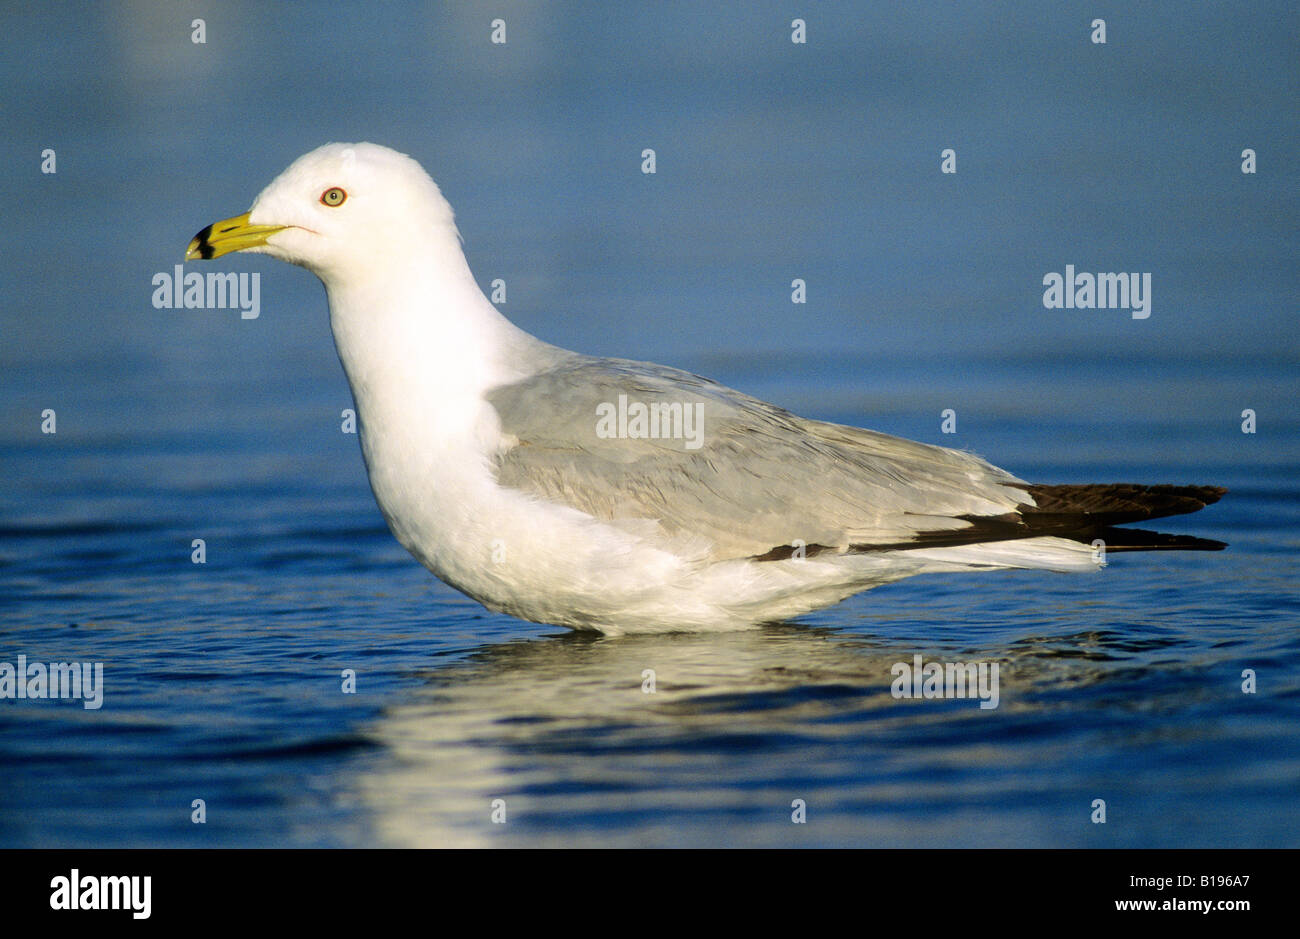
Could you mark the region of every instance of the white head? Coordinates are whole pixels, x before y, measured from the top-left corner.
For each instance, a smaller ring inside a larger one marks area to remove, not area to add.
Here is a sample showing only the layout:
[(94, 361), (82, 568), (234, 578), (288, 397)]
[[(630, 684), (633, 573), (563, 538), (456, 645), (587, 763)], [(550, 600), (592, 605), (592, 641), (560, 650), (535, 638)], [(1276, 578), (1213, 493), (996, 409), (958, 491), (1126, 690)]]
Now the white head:
[(209, 225), (191, 241), (186, 259), (213, 258), (235, 251), (263, 253), (308, 268), (328, 284), (354, 273), (379, 271), (421, 255), (425, 263), (464, 264), (451, 207), (430, 177), (414, 159), (383, 146), (365, 142), (356, 144), (330, 143), (301, 156), (259, 194), (246, 214)]

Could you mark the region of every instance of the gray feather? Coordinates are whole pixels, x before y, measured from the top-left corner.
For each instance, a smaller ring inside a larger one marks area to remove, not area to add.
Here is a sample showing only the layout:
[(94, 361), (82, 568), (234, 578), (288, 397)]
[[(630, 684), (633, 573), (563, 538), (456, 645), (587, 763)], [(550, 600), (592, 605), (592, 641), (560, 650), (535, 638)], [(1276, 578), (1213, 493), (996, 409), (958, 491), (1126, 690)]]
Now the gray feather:
[[(850, 545), (905, 543), (919, 532), (969, 527), (960, 516), (1004, 514), (1027, 501), (1022, 481), (970, 454), (861, 429), (809, 420), (687, 372), (647, 363), (575, 355), (527, 379), (495, 389), (487, 396), (500, 418), (503, 432), (516, 442), (498, 457), (498, 483), (606, 520), (650, 519), (658, 523), (668, 538), (707, 538), (711, 558), (758, 557), (797, 541), (826, 550), (847, 551)], [(702, 406), (701, 447), (691, 450), (683, 436), (646, 439), (598, 436), (598, 407), (617, 407), (620, 395), (630, 404)]]

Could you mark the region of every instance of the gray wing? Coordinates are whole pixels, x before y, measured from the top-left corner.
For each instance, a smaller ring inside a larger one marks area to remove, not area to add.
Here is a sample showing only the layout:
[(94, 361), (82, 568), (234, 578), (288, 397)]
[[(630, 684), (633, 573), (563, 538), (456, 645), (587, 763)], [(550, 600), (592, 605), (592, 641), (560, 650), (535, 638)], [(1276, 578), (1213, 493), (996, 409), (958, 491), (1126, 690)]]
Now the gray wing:
[(703, 540), (712, 559), (789, 557), (791, 545), (802, 543), (810, 553), (917, 544), (941, 532), (969, 528), (971, 516), (1000, 516), (1031, 500), (1022, 481), (972, 455), (857, 428), (808, 420), (698, 376), (653, 364), (575, 355), (545, 371), (491, 391), (486, 398), (498, 412), (507, 443), (495, 466), (499, 483), (608, 521), (652, 520), (668, 538)]

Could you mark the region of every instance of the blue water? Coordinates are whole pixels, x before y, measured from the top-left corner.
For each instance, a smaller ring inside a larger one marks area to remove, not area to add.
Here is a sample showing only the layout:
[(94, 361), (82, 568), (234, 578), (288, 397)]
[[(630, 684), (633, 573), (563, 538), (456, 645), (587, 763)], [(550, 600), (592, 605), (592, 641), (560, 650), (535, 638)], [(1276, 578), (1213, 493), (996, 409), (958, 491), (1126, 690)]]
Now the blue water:
[[(815, 5), (807, 47), (791, 45), (785, 4), (716, 11), (701, 5), (419, 8), (143, 5), (50, 5), (4, 18), (0, 346), (0, 659), (103, 662), (106, 695), (99, 711), (68, 701), (0, 701), (0, 846), (744, 845), (891, 846), (1295, 846), (1300, 843), (1300, 454), (1297, 231), (1295, 10), (1279, 3), (1198, 8), (1136, 3), (1110, 17), (1107, 46), (1087, 43), (1091, 6)], [(653, 359), (708, 375), (804, 414), (972, 450), (1032, 481), (1191, 483), (1229, 486), (1222, 503), (1160, 527), (1230, 542), (1227, 552), (1119, 555), (1096, 577), (1027, 572), (916, 577), (789, 624), (738, 634), (595, 638), (492, 614), (433, 579), (389, 535), (370, 495), (355, 437), (339, 431), (351, 397), (331, 347), (323, 291), (306, 272), (238, 254), (215, 268), (261, 274), (262, 314), (153, 308), (151, 276), (170, 271), (199, 227), (240, 211), (291, 158), (329, 139), (376, 139), (416, 155), (453, 201), (479, 281), (508, 281), (507, 316), (547, 340), (584, 351)], [(1065, 266), (1153, 272), (1153, 314), (1043, 309), (1041, 277)], [(914, 656), (1000, 663), (1000, 705), (892, 698), (890, 666)], [(495, 16), (509, 23), (505, 48), (486, 42)], [(957, 176), (937, 172), (944, 146), (958, 150)], [(192, 17), (207, 16), (208, 43), (189, 42)], [(1239, 173), (1241, 149), (1259, 152), (1259, 174)], [(658, 174), (639, 173), (644, 146), (657, 148)], [(790, 304), (792, 278), (807, 279), (809, 303)], [(38, 172), (43, 148), (57, 149), (58, 174)], [(957, 411), (957, 434), (939, 432), (943, 409)], [(42, 410), (57, 412), (57, 434), (41, 434)], [(342, 670), (356, 671), (357, 694), (341, 694)], [(193, 539), (205, 539), (206, 564), (190, 563)], [(1257, 433), (1241, 433), (1245, 408), (1257, 412)], [(206, 824), (191, 823), (194, 799), (206, 800)]]

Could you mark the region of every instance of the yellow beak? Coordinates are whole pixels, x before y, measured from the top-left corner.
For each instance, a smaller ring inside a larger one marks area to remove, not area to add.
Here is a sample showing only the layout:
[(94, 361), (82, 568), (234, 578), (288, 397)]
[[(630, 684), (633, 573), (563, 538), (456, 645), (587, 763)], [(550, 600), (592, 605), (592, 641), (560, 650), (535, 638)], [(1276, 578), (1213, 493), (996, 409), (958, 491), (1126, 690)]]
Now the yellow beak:
[(218, 258), (226, 254), (264, 245), (271, 235), (289, 226), (255, 225), (249, 223), (249, 212), (238, 216), (211, 224), (199, 232), (191, 241), (184, 256), (186, 260)]

